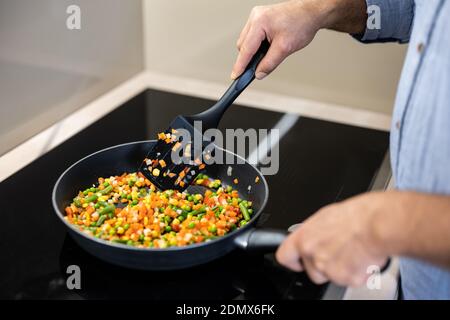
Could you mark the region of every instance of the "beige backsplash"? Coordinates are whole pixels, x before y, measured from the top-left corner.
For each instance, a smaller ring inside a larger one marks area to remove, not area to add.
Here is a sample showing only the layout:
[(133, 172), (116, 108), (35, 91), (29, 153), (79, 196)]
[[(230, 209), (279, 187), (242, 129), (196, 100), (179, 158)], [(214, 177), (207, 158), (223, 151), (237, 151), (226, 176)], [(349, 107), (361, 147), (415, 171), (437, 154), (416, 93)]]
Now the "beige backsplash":
[[(61, 119), (144, 69), (143, 56), (142, 17), (142, 0), (0, 0), (0, 155)], [(66, 26), (67, 13), (66, 8), (72, 4), (78, 4), (81, 9), (81, 30), (68, 30)]]
[[(251, 86), (268, 92), (284, 94), (291, 96), (311, 99), (389, 114), (391, 113), (406, 47), (398, 44), (362, 45), (349, 36), (330, 31), (322, 31), (308, 48), (290, 58), (274, 73), (268, 78)], [(148, 69), (159, 72), (224, 83), (228, 82), (231, 68), (237, 53), (235, 43), (241, 28), (244, 24), (250, 10), (253, 6), (277, 1), (233, 0), (222, 1), (200, 0), (174, 0), (170, 1), (160, 0), (145, 0), (145, 11), (146, 65)]]

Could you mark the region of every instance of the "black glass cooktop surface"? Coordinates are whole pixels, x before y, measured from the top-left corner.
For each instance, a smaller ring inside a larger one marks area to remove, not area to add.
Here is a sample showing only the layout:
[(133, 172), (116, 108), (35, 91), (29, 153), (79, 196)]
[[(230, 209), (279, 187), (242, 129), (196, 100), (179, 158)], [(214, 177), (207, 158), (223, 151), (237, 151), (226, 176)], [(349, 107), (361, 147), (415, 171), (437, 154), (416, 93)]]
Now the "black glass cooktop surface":
[[(151, 139), (164, 129), (176, 115), (196, 113), (212, 105), (212, 101), (148, 89), (4, 181), (0, 185), (2, 200), (0, 238), (0, 298), (15, 299), (130, 299), (134, 298), (143, 299), (321, 299), (327, 287), (313, 285), (305, 275), (290, 272), (276, 264), (272, 255), (249, 255), (237, 250), (218, 260), (201, 266), (184, 270), (160, 272), (144, 272), (114, 266), (99, 260), (82, 250), (70, 237), (54, 213), (51, 202), (52, 188), (59, 175), (70, 165), (82, 157), (100, 149), (121, 143)], [(368, 189), (386, 153), (388, 145), (388, 133), (338, 124), (302, 117), (290, 116), (291, 128), (280, 140), (280, 168), (278, 174), (267, 177), (270, 190), (269, 200), (259, 224), (266, 227), (287, 229), (291, 225), (302, 221), (324, 205), (353, 196)], [(240, 106), (232, 106), (221, 121), (221, 128), (244, 128), (269, 129), (275, 126), (286, 114)], [(68, 289), (66, 281), (70, 273), (66, 269), (72, 265), (80, 266), (81, 274), (81, 289)]]

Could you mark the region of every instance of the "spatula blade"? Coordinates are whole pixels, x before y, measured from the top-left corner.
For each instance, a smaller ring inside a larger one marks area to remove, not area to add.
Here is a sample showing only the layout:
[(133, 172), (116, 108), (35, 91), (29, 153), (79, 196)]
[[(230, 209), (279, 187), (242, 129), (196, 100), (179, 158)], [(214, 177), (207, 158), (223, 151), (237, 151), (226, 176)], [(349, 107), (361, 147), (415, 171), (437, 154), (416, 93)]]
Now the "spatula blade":
[[(196, 135), (202, 137), (200, 132), (196, 130), (190, 120), (183, 116), (177, 116), (172, 122), (167, 130), (162, 133), (158, 134), (158, 141), (148, 153), (141, 166), (140, 170), (158, 189), (162, 190), (173, 189), (183, 191), (192, 183), (197, 176), (205, 167), (201, 160), (201, 150), (196, 152), (193, 147), (192, 138)], [(191, 140), (185, 140), (186, 134), (182, 135), (182, 130), (190, 136)]]

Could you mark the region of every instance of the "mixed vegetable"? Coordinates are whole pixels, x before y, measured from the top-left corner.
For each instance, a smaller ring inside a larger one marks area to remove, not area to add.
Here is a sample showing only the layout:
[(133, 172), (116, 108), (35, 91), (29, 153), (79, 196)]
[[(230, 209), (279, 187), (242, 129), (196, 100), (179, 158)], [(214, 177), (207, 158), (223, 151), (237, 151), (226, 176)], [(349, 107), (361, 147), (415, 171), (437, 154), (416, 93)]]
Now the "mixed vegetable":
[(203, 174), (199, 174), (194, 183), (208, 188), (203, 194), (192, 194), (170, 190), (160, 191), (141, 173), (126, 173), (120, 176), (112, 176), (108, 178), (98, 178), (98, 184), (79, 192), (70, 205), (65, 208), (66, 215), (65, 219), (83, 231), (97, 238), (138, 247), (147, 247), (164, 248), (174, 246), (183, 246), (207, 241), (224, 235), (246, 224), (251, 218), (253, 211), (251, 202), (240, 198), (237, 190), (230, 186), (223, 186), (220, 180), (214, 180)]

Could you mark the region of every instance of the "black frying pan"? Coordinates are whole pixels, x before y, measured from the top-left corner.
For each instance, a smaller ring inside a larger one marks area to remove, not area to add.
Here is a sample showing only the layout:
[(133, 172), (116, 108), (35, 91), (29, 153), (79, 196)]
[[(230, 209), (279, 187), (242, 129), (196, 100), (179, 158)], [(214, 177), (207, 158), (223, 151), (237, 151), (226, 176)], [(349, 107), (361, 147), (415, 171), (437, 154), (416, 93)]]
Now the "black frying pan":
[[(205, 263), (222, 256), (238, 247), (249, 251), (274, 252), (286, 237), (286, 232), (279, 230), (255, 229), (255, 225), (265, 206), (268, 198), (268, 185), (263, 175), (253, 166), (239, 156), (228, 151), (222, 151), (231, 154), (235, 158), (231, 176), (227, 175), (228, 165), (220, 165), (214, 164), (207, 167), (205, 173), (210, 176), (221, 180), (228, 185), (233, 185), (239, 192), (242, 197), (253, 202), (254, 213), (250, 221), (244, 226), (224, 236), (209, 242), (182, 247), (171, 247), (163, 249), (151, 248), (138, 248), (95, 238), (80, 231), (64, 219), (64, 210), (79, 191), (97, 182), (97, 177), (108, 177), (112, 175), (119, 175), (125, 172), (136, 172), (148, 151), (156, 141), (142, 141), (115, 146), (94, 153), (80, 160), (67, 169), (60, 177), (54, 186), (52, 198), (54, 208), (58, 216), (68, 229), (70, 234), (80, 246), (93, 255), (101, 259), (114, 264), (135, 269), (152, 270), (166, 270), (186, 268)], [(239, 185), (232, 184), (234, 177), (239, 179)], [(259, 183), (255, 183), (255, 177), (259, 177)], [(248, 193), (248, 185), (253, 186)]]

